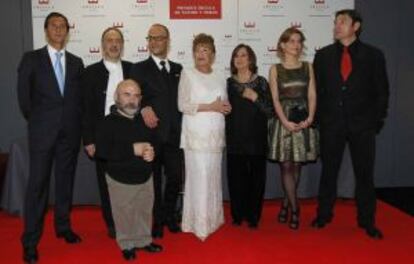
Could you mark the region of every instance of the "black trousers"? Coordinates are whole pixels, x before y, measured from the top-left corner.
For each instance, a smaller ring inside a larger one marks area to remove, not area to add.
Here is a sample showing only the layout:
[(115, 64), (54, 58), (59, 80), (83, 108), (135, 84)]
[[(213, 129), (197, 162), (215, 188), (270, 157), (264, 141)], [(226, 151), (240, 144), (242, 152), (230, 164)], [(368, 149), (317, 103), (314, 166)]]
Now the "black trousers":
[[(153, 211), (154, 217), (154, 225), (162, 225), (167, 222), (172, 221), (177, 221), (176, 216), (176, 211), (179, 192), (181, 192), (184, 173), (183, 162), (183, 151), (178, 147), (168, 143), (158, 144), (155, 146), (156, 155), (154, 162), (154, 207)], [(165, 176), (165, 184), (162, 183), (163, 173)]]
[(328, 130), (321, 130), (321, 147), (322, 173), (320, 182), (318, 202), (319, 202), (318, 211), (318, 216), (323, 220), (330, 220), (333, 216), (333, 208), (337, 194), (337, 182), (338, 174), (344, 153), (345, 145), (348, 144), (351, 156), (355, 178), (355, 195), (357, 206), (358, 223), (365, 226), (373, 226), (375, 222), (376, 199), (373, 176), (374, 174), (375, 150), (375, 142), (376, 134), (374, 130), (370, 130), (356, 133), (338, 132), (332, 132)]
[(262, 210), (264, 192), (266, 176), (266, 157), (262, 155), (234, 154), (229, 153), (227, 156), (227, 170), (228, 184), (231, 206), (231, 213), (234, 221), (239, 221), (246, 220), (251, 223), (258, 223), (260, 219)]
[(99, 190), (101, 206), (102, 214), (104, 220), (107, 228), (109, 230), (115, 230), (114, 223), (110, 201), (109, 196), (108, 187), (105, 175), (105, 162), (101, 160), (97, 159), (95, 162), (96, 164), (96, 168), (97, 178)]
[(47, 135), (42, 135), (48, 139), (39, 141), (29, 135), (29, 151), (30, 159), (29, 178), (26, 191), (24, 210), (24, 231), (21, 240), (24, 247), (35, 247), (39, 242), (43, 229), (44, 221), (44, 217), (47, 211), (49, 189), (52, 166), (54, 162), (55, 182), (55, 192), (54, 223), (55, 233), (61, 233), (71, 229), (70, 216), (70, 211), (72, 203), (74, 177), (80, 144), (69, 143), (66, 134), (62, 131), (53, 136), (53, 133)]

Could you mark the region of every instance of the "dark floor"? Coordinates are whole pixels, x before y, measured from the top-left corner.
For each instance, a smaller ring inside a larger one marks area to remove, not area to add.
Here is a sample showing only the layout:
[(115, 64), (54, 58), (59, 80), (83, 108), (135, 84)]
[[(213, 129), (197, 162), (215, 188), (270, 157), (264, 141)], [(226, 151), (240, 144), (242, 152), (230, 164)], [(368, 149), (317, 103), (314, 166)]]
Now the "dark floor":
[(414, 187), (392, 187), (388, 188), (376, 188), (377, 198), (403, 211), (412, 216), (414, 216)]

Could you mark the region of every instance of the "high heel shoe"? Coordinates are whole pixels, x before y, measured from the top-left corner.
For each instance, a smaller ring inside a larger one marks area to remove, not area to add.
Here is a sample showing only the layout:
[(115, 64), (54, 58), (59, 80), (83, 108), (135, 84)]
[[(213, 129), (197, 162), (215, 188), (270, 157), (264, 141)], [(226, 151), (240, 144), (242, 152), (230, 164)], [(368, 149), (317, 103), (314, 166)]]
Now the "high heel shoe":
[(298, 229), (300, 224), (299, 217), (300, 214), (299, 213), (300, 211), (298, 207), (296, 210), (291, 210), (291, 215), (289, 223), (289, 228), (295, 230), (297, 230)]
[(288, 209), (289, 209), (288, 205), (285, 205), (282, 203), (279, 214), (278, 215), (278, 222), (281, 223), (286, 223), (288, 219)]

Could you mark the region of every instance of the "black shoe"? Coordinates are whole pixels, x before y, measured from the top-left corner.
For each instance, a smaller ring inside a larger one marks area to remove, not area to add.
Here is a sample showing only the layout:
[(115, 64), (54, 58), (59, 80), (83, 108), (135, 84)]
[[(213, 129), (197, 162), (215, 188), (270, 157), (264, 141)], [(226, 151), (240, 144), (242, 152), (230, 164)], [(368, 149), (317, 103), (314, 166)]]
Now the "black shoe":
[(278, 217), (278, 222), (281, 223), (286, 223), (288, 219), (288, 207), (289, 209), (288, 205), (284, 206), (282, 202), (282, 205), (279, 212)]
[(383, 239), (383, 235), (382, 233), (377, 227), (373, 226), (369, 226), (359, 225), (359, 227), (365, 230), (367, 235), (371, 238), (375, 240), (379, 240)]
[(141, 248), (143, 250), (147, 252), (153, 253), (157, 253), (162, 251), (163, 250), (162, 246), (154, 243), (150, 243), (150, 244)]
[(23, 251), (23, 258), (24, 262), (29, 264), (33, 264), (37, 263), (38, 259), (38, 253), (36, 248), (34, 247), (25, 247)]
[(256, 222), (249, 222), (248, 225), (249, 228), (252, 229), (257, 229), (258, 227), (258, 223)]
[(316, 229), (321, 229), (325, 227), (325, 226), (331, 222), (331, 220), (325, 220), (319, 217), (317, 217), (312, 221), (311, 226)]
[(232, 223), (233, 226), (241, 226), (242, 225), (242, 221), (240, 220), (233, 220)]
[(67, 243), (72, 244), (80, 243), (82, 241), (79, 235), (78, 235), (71, 230), (67, 230), (67, 231), (61, 233), (57, 233), (57, 238), (63, 238)]
[(107, 233), (108, 237), (112, 239), (115, 239), (116, 237), (116, 232), (114, 227), (109, 227)]
[(289, 228), (295, 230), (297, 230), (299, 227), (300, 222), (299, 221), (299, 213), (300, 211), (298, 207), (295, 211), (293, 209), (291, 212), (291, 217), (289, 223)]
[(179, 225), (175, 222), (171, 221), (172, 222), (169, 222), (166, 224), (168, 229), (171, 233), (177, 233), (181, 232), (181, 229)]
[(136, 257), (135, 249), (125, 249), (127, 250), (122, 250), (122, 254), (124, 259), (128, 261), (131, 261), (137, 258)]
[(152, 229), (152, 237), (155, 238), (162, 238), (163, 236), (163, 225), (154, 225)]

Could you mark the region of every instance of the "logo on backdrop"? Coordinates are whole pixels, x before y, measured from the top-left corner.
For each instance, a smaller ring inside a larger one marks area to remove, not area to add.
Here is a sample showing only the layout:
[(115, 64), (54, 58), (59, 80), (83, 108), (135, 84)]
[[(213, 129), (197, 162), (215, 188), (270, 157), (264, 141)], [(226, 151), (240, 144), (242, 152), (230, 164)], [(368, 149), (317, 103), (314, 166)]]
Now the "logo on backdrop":
[(262, 0), (262, 16), (265, 17), (269, 16), (272, 17), (276, 16), (277, 17), (284, 17), (285, 15), (285, 13), (283, 13), (285, 7), (281, 0)]
[(80, 43), (82, 42), (81, 33), (79, 28), (79, 24), (74, 22), (69, 21), (69, 43)]
[(225, 33), (225, 34), (221, 36), (221, 46), (229, 46), (233, 47), (235, 45), (234, 40), (233, 34), (229, 33)]
[(270, 43), (272, 44), (265, 46), (265, 47), (261, 55), (261, 60), (263, 65), (270, 65), (274, 64), (276, 59), (277, 59), (277, 47), (274, 43)]
[(254, 21), (244, 21), (240, 26), (239, 39), (242, 40), (260, 40), (260, 30), (257, 23)]
[(297, 21), (293, 21), (290, 23), (290, 27), (296, 28), (297, 29), (302, 30), (302, 23)]
[(149, 56), (149, 52), (147, 47), (145, 43), (144, 45), (138, 45), (132, 55), (132, 56), (135, 60), (140, 61), (145, 59)]
[(116, 21), (109, 25), (120, 30), (122, 33), (124, 37), (124, 42), (126, 43), (130, 41), (130, 32), (129, 28), (126, 23), (125, 23), (122, 21)]
[(85, 64), (88, 65), (94, 63), (98, 61), (102, 58), (100, 46), (90, 46), (86, 48), (86, 51), (82, 57), (84, 61)]
[[(310, 10), (312, 13), (311, 12), (310, 16), (330, 16), (332, 15), (329, 9), (330, 9), (330, 5), (327, 2), (330, 0), (313, 0), (311, 5), (310, 6)], [(313, 10), (315, 13), (312, 12)]]
[(186, 0), (170, 0), (170, 19), (222, 19), (222, 5), (221, 0), (194, 0), (190, 1)]
[(82, 16), (85, 17), (104, 17), (106, 16), (104, 12), (105, 6), (103, 2), (103, 0), (83, 0), (81, 3)]
[(155, 15), (154, 0), (131, 0), (130, 9), (129, 11), (131, 15), (131, 17), (154, 17)]
[(38, 0), (36, 1), (32, 1), (32, 3), (33, 13), (40, 12), (49, 12), (53, 11), (55, 7), (54, 6), (51, 2), (50, 0)]

